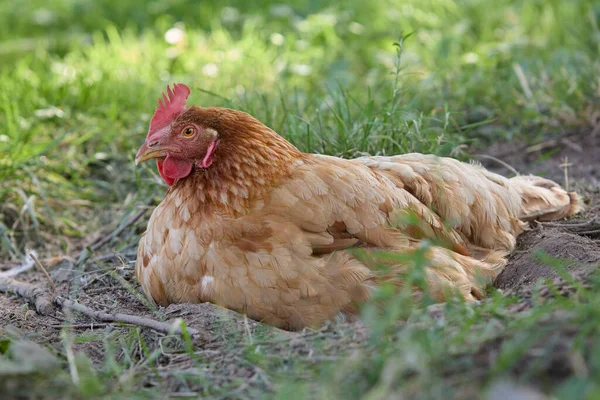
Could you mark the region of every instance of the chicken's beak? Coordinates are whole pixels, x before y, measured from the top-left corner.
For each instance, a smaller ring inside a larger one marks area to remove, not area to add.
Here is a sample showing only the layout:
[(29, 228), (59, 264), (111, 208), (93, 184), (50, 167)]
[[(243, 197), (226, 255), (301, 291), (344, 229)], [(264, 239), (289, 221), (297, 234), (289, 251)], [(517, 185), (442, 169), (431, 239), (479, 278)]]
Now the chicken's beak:
[(142, 162), (152, 159), (160, 158), (165, 157), (168, 149), (159, 147), (161, 145), (155, 146), (149, 146), (147, 140), (139, 149), (136, 155), (135, 160), (135, 164), (137, 165)]

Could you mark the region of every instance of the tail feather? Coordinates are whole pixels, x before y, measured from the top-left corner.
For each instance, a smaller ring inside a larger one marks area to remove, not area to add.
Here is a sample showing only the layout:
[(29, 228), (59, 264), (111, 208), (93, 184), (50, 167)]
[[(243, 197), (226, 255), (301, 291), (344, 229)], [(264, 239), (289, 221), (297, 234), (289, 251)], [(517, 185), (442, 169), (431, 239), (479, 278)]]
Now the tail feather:
[(583, 209), (583, 204), (577, 193), (573, 192), (568, 192), (562, 188), (556, 183), (550, 180), (536, 176), (527, 175), (525, 176), (518, 176), (510, 179), (511, 185), (520, 193), (522, 200), (519, 218), (525, 221), (537, 220), (540, 221), (548, 221), (562, 219), (573, 215), (579, 212)]
[[(426, 277), (431, 293), (442, 302), (448, 293), (457, 289), (467, 301), (483, 298), (485, 291), (485, 285), (495, 279), (507, 264), (507, 256), (514, 250), (517, 236), (529, 227), (527, 222), (534, 220), (544, 221), (557, 220), (574, 215), (583, 209), (582, 201), (576, 193), (565, 190), (553, 181), (535, 176), (519, 176), (509, 179), (486, 170), (478, 164), (466, 164), (453, 159), (416, 154), (408, 154), (394, 157), (366, 157), (354, 160), (371, 168), (420, 201), (423, 205), (437, 214), (447, 225), (464, 238), (467, 245), (468, 254), (460, 254), (452, 249), (434, 246), (426, 256), (430, 262), (426, 271)], [(405, 283), (402, 271), (405, 265), (393, 266), (389, 277), (383, 277), (383, 281), (393, 283), (399, 287)]]

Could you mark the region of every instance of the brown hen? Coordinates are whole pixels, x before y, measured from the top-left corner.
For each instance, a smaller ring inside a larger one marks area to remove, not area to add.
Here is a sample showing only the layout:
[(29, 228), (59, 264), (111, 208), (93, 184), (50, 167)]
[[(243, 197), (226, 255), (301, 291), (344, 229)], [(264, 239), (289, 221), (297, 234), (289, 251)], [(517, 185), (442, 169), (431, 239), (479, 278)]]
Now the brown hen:
[(431, 291), (441, 302), (449, 292), (459, 292), (466, 300), (481, 299), (483, 286), (495, 278), (506, 265), (506, 256), (514, 249), (516, 237), (527, 227), (526, 221), (560, 219), (577, 213), (582, 205), (576, 193), (568, 193), (551, 181), (530, 175), (507, 179), (476, 165), (430, 155), (410, 154), (387, 157), (366, 157), (350, 160), (301, 152), (283, 138), (247, 113), (223, 108), (185, 107), (190, 88), (178, 83), (164, 94), (151, 123), (147, 138), (136, 157), (136, 163), (155, 158), (160, 175), (170, 187), (163, 201), (153, 212), (139, 246), (135, 273), (147, 297), (159, 304), (210, 302), (244, 313), (250, 317), (286, 329), (316, 327), (339, 314), (354, 315), (360, 303), (368, 299), (383, 280), (401, 287), (408, 265), (391, 262), (386, 273), (379, 273), (368, 257), (357, 258), (348, 248), (380, 249), (411, 254), (428, 238), (426, 275)]

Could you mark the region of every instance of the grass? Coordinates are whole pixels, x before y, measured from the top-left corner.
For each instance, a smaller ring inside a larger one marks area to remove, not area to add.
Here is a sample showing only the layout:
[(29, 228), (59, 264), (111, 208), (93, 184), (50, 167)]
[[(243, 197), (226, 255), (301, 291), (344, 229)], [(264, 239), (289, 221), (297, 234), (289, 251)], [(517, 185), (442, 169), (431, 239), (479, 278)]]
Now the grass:
[[(598, 10), (593, 1), (549, 2), (502, 1), (498, 2), (438, 0), (393, 2), (334, 4), (325, 7), (306, 1), (287, 6), (263, 2), (246, 5), (243, 1), (224, 8), (205, 2), (200, 5), (183, 1), (159, 2), (141, 13), (141, 3), (105, 1), (61, 1), (51, 8), (33, 0), (25, 7), (3, 2), (4, 23), (0, 29), (0, 178), (0, 202), (5, 205), (0, 222), (4, 256), (20, 257), (26, 243), (37, 244), (62, 236), (83, 237), (114, 218), (114, 214), (81, 226), (82, 213), (97, 215), (110, 204), (130, 206), (156, 192), (155, 180), (133, 168), (132, 157), (143, 138), (157, 98), (168, 82), (182, 81), (193, 87), (191, 102), (204, 105), (227, 105), (248, 111), (306, 151), (351, 156), (361, 152), (388, 154), (415, 151), (460, 155), (461, 145), (521, 137), (527, 140), (574, 125), (585, 125), (598, 102), (599, 47)], [(63, 239), (56, 247), (66, 252), (78, 244)], [(402, 44), (402, 59), (393, 45), (412, 32)]]
[[(306, 0), (294, 0), (286, 5), (264, 0), (249, 2), (233, 0), (226, 7), (217, 2), (83, 0), (33, 1), (0, 3), (0, 260), (21, 260), (26, 248), (44, 249), (48, 255), (77, 253), (90, 236), (123, 223), (142, 204), (156, 204), (165, 190), (152, 167), (134, 168), (133, 157), (145, 135), (157, 98), (168, 82), (181, 81), (192, 87), (191, 103), (228, 106), (248, 111), (305, 151), (352, 157), (362, 153), (389, 154), (415, 151), (463, 157), (471, 150), (504, 140), (535, 141), (552, 134), (589, 125), (600, 100), (600, 8), (593, 0), (498, 0), (361, 1), (322, 3)], [(560, 309), (569, 310), (569, 323), (587, 327), (575, 341), (574, 354), (583, 353), (589, 339), (598, 337), (592, 324), (599, 321), (591, 306), (599, 301), (593, 289), (583, 289), (573, 298), (553, 301), (514, 319), (505, 312), (512, 300), (496, 295), (481, 308), (451, 303), (442, 324), (422, 313), (414, 317), (417, 322), (396, 330), (398, 315), (381, 315), (365, 309), (365, 319), (381, 333), (344, 363), (328, 362), (318, 365), (302, 357), (291, 368), (286, 361), (264, 358), (249, 345), (243, 359), (278, 378), (272, 393), (284, 398), (313, 392), (321, 397), (339, 396), (341, 391), (375, 399), (395, 394), (437, 397), (457, 388), (470, 388), (471, 369), (480, 367), (476, 388), (491, 387), (510, 370), (530, 344), (553, 332), (532, 328)], [(67, 367), (52, 377), (57, 387), (68, 386), (71, 397), (109, 396), (113, 393), (160, 398), (160, 391), (138, 391), (137, 373), (151, 367), (158, 356), (154, 341), (145, 346), (138, 330), (128, 328), (124, 337), (108, 332), (106, 336), (86, 338), (99, 343), (107, 354), (101, 367), (69, 348), (85, 338), (71, 331), (62, 342), (60, 365), (80, 370), (80, 382), (75, 385)], [(587, 375), (569, 380), (555, 393), (596, 393), (597, 365)], [(496, 337), (504, 338), (497, 364), (489, 366), (469, 353)], [(118, 251), (134, 244), (137, 232), (129, 229), (129, 236), (110, 245)], [(410, 311), (415, 306), (397, 299), (389, 301)], [(313, 385), (292, 380), (299, 375), (312, 379)], [(29, 343), (14, 333), (10, 343)], [(246, 345), (245, 338), (236, 338), (231, 346)], [(228, 392), (224, 388), (214, 388), (214, 397)], [(459, 381), (447, 384), (448, 375)], [(592, 365), (600, 355), (592, 354)]]

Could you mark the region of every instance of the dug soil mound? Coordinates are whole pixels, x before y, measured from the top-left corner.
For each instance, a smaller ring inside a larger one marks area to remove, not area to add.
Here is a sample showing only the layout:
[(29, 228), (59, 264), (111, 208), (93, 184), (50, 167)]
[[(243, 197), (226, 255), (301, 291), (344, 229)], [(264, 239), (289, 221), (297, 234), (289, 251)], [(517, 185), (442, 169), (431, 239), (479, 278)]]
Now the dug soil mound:
[[(576, 271), (578, 275), (586, 275), (594, 271), (600, 263), (600, 246), (599, 242), (578, 234), (565, 232), (558, 228), (546, 229), (541, 224), (539, 229), (524, 234), (519, 242), (518, 250), (513, 254), (507, 267), (496, 279), (495, 286), (500, 289), (513, 289), (517, 287), (527, 287), (536, 285), (540, 279), (547, 279), (552, 280), (561, 277), (561, 269), (572, 274)], [(600, 223), (596, 228), (600, 230)]]
[[(585, 211), (567, 221), (560, 221), (545, 223), (533, 223), (532, 229), (519, 236), (517, 250), (511, 255), (508, 265), (496, 280), (495, 285), (498, 289), (527, 290), (531, 289), (542, 280), (553, 280), (559, 277), (559, 272), (563, 267), (569, 273), (584, 279), (600, 265), (600, 135), (579, 133), (551, 139), (532, 145), (516, 142), (495, 144), (489, 150), (494, 159), (486, 158), (481, 160), (486, 168), (506, 176), (514, 175), (515, 170), (522, 174), (534, 174), (546, 177), (564, 185), (568, 182), (570, 189), (580, 193), (585, 205)], [(514, 170), (502, 164), (503, 162)]]

